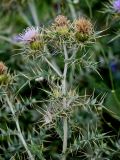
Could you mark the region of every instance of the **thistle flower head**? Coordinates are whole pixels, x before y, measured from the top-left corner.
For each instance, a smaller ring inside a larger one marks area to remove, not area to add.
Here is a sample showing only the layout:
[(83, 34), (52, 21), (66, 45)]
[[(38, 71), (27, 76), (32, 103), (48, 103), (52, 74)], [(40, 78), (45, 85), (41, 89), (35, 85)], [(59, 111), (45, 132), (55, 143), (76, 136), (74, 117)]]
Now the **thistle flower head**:
[(82, 41), (82, 42), (86, 41), (89, 37), (91, 34), (92, 36), (93, 31), (93, 27), (90, 21), (84, 18), (79, 18), (81, 19), (75, 20), (74, 24), (75, 36), (78, 41)]
[(120, 0), (115, 0), (113, 3), (113, 7), (116, 12), (120, 13)]
[(62, 15), (58, 15), (55, 19), (55, 25), (58, 26), (62, 26), (60, 27), (64, 26), (68, 26), (69, 22), (67, 18), (68, 17), (66, 17)]
[(66, 35), (68, 33), (69, 29), (69, 20), (67, 19), (68, 18), (62, 15), (58, 15), (55, 19), (53, 26), (53, 27), (58, 34), (62, 35)]
[(21, 41), (25, 43), (29, 43), (35, 41), (37, 38), (39, 34), (39, 28), (37, 27), (28, 27), (28, 29), (27, 27), (23, 33), (19, 35), (19, 41)]
[(0, 75), (4, 74), (6, 72), (7, 68), (3, 62), (0, 62)]
[(81, 19), (76, 20), (74, 24), (75, 25), (74, 28), (75, 26), (75, 31), (83, 34), (91, 35), (93, 31), (93, 27), (90, 21), (84, 18), (79, 18)]

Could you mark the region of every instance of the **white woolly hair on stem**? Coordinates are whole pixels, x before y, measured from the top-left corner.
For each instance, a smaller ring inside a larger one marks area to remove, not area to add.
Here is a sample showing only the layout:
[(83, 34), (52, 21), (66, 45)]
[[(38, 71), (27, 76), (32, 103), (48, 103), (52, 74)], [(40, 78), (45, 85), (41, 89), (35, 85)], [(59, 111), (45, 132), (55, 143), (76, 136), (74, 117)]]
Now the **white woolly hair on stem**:
[[(68, 59), (68, 55), (67, 51), (66, 46), (67, 45), (63, 44), (64, 56), (64, 63), (65, 61), (63, 74), (62, 87), (62, 92), (65, 97), (67, 90), (67, 85), (66, 81), (67, 73), (68, 65), (67, 61)], [(66, 160), (66, 154), (67, 146), (68, 132), (68, 126), (67, 117), (64, 117), (63, 120), (63, 147), (62, 151), (63, 155), (62, 160)], [(67, 102), (66, 104), (66, 99), (64, 96), (63, 100), (63, 104), (64, 110), (66, 108)]]
[[(45, 57), (44, 58), (44, 59), (52, 69), (56, 72), (58, 76), (63, 78), (62, 81), (62, 91), (63, 95), (66, 95), (67, 87), (66, 79), (67, 75), (68, 65), (67, 61), (68, 59), (68, 55), (66, 47), (66, 46), (65, 42), (63, 45), (64, 55), (64, 60), (65, 64), (64, 65), (64, 70), (62, 75), (58, 68)], [(62, 151), (63, 155), (62, 160), (66, 160), (66, 155), (67, 145), (68, 129), (67, 117), (64, 117), (63, 122), (63, 135), (64, 133), (63, 142), (63, 146)], [(63, 106), (65, 109), (67, 105), (66, 101), (66, 98), (64, 96), (63, 101)]]
[(15, 113), (12, 103), (10, 101), (8, 96), (6, 94), (6, 100), (8, 105), (9, 105), (11, 112), (13, 116), (13, 118), (16, 124), (17, 132), (18, 130), (18, 135), (23, 145), (26, 150), (26, 151), (28, 154), (30, 160), (35, 160), (27, 145), (27, 144), (22, 134), (22, 131), (21, 131), (18, 119), (15, 115)]

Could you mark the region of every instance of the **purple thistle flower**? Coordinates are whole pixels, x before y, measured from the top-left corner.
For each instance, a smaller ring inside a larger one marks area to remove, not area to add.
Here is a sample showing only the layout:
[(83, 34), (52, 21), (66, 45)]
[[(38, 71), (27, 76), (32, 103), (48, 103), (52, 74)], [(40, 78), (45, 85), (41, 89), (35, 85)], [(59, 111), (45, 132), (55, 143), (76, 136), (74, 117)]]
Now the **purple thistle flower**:
[(35, 40), (36, 40), (37, 36), (38, 38), (39, 32), (39, 28), (37, 27), (28, 27), (28, 29), (27, 27), (21, 35), (20, 33), (18, 37), (16, 37), (16, 41), (20, 41), (25, 43), (29, 43)]
[(113, 6), (114, 10), (118, 12), (119, 14), (120, 12), (120, 0), (116, 0), (113, 2)]

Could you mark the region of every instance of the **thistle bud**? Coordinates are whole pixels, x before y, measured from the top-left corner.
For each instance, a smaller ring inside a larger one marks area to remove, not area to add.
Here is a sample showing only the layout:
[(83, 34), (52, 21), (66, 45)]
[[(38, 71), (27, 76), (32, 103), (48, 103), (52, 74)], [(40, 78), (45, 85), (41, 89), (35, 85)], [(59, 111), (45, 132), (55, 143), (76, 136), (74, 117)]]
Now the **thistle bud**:
[(68, 18), (62, 15), (60, 15), (55, 18), (55, 23), (52, 25), (54, 26), (57, 33), (61, 35), (66, 35), (69, 31), (69, 20), (67, 19)]
[(3, 62), (0, 62), (0, 84), (4, 84), (8, 82), (9, 77), (7, 73), (7, 68)]
[(93, 34), (93, 27), (90, 21), (84, 18), (83, 18), (76, 20), (74, 23), (75, 36), (78, 41), (82, 41), (83, 42), (87, 40), (88, 40), (89, 36)]
[(60, 15), (56, 17), (55, 20), (55, 25), (58, 26), (62, 26), (60, 27), (64, 26), (68, 26), (69, 21), (66, 19), (68, 18), (62, 15)]

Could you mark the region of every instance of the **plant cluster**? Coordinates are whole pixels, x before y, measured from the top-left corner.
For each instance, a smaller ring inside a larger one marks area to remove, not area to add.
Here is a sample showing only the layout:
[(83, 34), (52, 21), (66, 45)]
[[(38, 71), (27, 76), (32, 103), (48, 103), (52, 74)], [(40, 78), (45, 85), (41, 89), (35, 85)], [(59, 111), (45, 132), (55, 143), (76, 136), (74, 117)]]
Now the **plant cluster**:
[[(4, 7), (3, 12), (6, 12), (7, 8), (11, 8), (14, 3), (17, 7), (20, 14), (28, 26), (20, 34), (14, 35), (11, 39), (4, 37), (9, 34), (10, 30), (5, 31), (6, 35), (0, 31), (0, 39), (9, 43), (13, 52), (12, 58), (5, 65), (4, 59), (0, 61), (0, 118), (1, 122), (0, 127), (0, 159), (5, 160), (9, 159), (14, 160), (22, 160), (26, 159), (33, 160), (75, 160), (79, 159), (94, 160), (108, 160), (120, 159), (120, 155), (119, 130), (116, 131), (105, 115), (111, 115), (114, 121), (119, 122), (119, 114), (113, 113), (117, 105), (119, 109), (120, 104), (112, 77), (116, 70), (119, 72), (119, 58), (113, 59), (113, 56), (105, 55), (108, 50), (106, 46), (107, 42), (112, 43), (119, 39), (119, 28), (116, 36), (109, 37), (105, 39), (108, 35), (106, 33), (111, 29), (106, 29), (99, 32), (95, 30), (100, 27), (96, 26), (93, 19), (85, 18), (88, 16), (78, 16), (76, 3), (80, 3), (78, 2), (66, 1), (70, 8), (72, 20), (61, 14), (56, 17), (53, 22), (48, 25), (39, 25), (39, 21), (36, 10), (35, 3), (39, 5), (40, 2), (29, 0), (31, 1), (26, 1), (25, 5), (28, 5), (35, 25), (31, 25), (31, 23), (22, 10), (22, 6), (24, 10), (24, 1), (17, 2), (11, 0), (6, 7), (6, 1), (1, 3)], [(120, 4), (120, 0), (115, 0), (108, 3), (102, 11), (106, 16), (106, 26), (107, 28), (111, 17), (114, 17), (116, 21), (115, 24), (119, 23)], [(111, 89), (108, 89), (101, 79), (105, 79), (106, 75), (102, 75), (102, 71), (106, 66), (109, 67), (109, 74), (111, 85)], [(82, 2), (84, 8), (84, 3), (89, 9), (90, 17), (92, 17), (92, 8), (95, 2), (86, 1)], [(112, 132), (106, 129), (108, 126), (113, 129)], [(9, 66), (13, 63), (18, 65), (13, 67)], [(51, 4), (58, 4), (60, 3), (51, 1)], [(47, 6), (47, 2), (41, 2)], [(17, 19), (16, 21), (20, 21), (17, 15)], [(100, 35), (102, 32), (106, 36)], [(96, 61), (100, 59), (99, 63)]]

